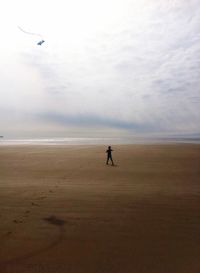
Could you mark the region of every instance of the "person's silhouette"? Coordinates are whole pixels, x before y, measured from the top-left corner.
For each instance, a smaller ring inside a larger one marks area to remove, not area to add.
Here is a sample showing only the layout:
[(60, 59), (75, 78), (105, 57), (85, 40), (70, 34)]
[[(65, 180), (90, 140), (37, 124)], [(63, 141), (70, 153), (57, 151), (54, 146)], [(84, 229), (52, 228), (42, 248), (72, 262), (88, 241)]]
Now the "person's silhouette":
[(109, 159), (112, 163), (113, 166), (114, 164), (112, 157), (112, 153), (113, 149), (112, 151), (111, 146), (108, 146), (108, 149), (106, 150), (107, 156), (107, 160), (106, 164), (108, 165)]

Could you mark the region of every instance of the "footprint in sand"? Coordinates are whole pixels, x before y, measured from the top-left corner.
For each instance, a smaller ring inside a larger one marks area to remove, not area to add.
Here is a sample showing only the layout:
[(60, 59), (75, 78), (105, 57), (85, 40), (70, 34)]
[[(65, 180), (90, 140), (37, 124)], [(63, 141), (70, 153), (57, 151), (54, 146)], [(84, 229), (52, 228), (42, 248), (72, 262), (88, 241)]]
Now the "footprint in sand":
[(35, 199), (39, 200), (42, 200), (46, 198), (46, 196), (42, 196)]
[(25, 213), (24, 217), (28, 217), (30, 215), (27, 215), (31, 212), (28, 210), (23, 213)]
[(39, 206), (39, 205), (33, 202), (30, 204), (33, 206)]
[(18, 224), (19, 223), (23, 223), (23, 221), (19, 220), (13, 220), (14, 223)]

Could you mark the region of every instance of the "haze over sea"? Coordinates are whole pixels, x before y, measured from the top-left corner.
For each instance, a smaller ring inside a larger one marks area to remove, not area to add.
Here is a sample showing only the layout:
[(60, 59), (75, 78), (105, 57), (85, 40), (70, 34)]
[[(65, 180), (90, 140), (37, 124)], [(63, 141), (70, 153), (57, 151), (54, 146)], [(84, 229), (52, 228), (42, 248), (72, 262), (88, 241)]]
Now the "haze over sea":
[(3, 139), (5, 138), (0, 139), (0, 145), (85, 145), (106, 145), (129, 144), (162, 144), (183, 143), (200, 144), (200, 138), (180, 137), (147, 137), (149, 138), (141, 137), (98, 137), (100, 138), (94, 137), (66, 137), (64, 138), (54, 137), (52, 138), (35, 138), (13, 139)]

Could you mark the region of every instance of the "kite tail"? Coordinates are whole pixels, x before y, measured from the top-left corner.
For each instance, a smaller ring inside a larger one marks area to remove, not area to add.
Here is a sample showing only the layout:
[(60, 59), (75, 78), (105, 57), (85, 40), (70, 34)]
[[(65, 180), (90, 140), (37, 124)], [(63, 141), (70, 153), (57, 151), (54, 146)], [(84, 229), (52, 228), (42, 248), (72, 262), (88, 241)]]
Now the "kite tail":
[(36, 33), (28, 32), (24, 30), (20, 27), (18, 26), (19, 29), (26, 34), (38, 36), (42, 38), (42, 35)]

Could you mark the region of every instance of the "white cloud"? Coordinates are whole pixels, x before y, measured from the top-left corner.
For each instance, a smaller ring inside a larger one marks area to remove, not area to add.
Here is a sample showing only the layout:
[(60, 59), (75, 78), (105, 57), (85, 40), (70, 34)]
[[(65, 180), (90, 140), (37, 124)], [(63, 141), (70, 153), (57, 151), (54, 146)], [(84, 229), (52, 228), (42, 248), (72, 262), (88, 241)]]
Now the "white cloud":
[[(11, 120), (6, 127), (6, 116), (11, 117), (13, 112), (18, 114), (18, 122), (32, 122), (33, 130), (48, 122), (47, 131), (69, 126), (82, 127), (95, 127), (115, 128), (134, 132), (181, 133), (194, 133), (199, 132), (200, 108), (199, 80), (200, 68), (199, 62), (200, 56), (200, 27), (199, 18), (200, 8), (197, 0), (155, 1), (142, 0), (94, 1), (89, 0), (81, 1), (28, 1), (21, 0), (16, 2), (14, 8), (9, 5), (14, 2), (10, 0), (3, 4), (1, 10), (5, 17), (0, 17), (2, 33), (6, 42), (2, 44), (0, 52), (1, 58), (0, 70), (2, 77), (0, 81), (1, 99), (0, 106), (4, 114), (0, 119), (1, 128), (6, 131), (12, 126)], [(40, 47), (36, 45), (38, 37), (25, 34), (18, 29), (18, 25), (31, 32), (39, 32), (44, 35), (45, 43)], [(15, 120), (16, 114), (13, 114), (13, 123)]]

